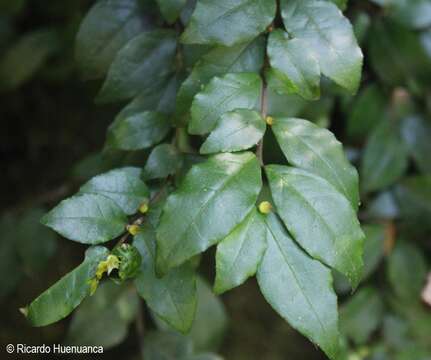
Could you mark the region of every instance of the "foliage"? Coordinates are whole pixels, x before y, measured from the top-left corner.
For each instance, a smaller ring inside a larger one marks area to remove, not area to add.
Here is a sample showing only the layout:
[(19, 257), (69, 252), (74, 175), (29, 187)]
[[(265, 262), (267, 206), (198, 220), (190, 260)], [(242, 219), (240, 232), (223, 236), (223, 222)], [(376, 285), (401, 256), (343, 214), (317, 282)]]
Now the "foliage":
[[(41, 222), (69, 240), (89, 245), (82, 263), (21, 310), (33, 326), (47, 325), (66, 317), (77, 307), (68, 334), (68, 342), (100, 344), (110, 348), (122, 342), (133, 319), (142, 320), (141, 296), (158, 330), (145, 336), (143, 354), (146, 359), (218, 359), (214, 353), (226, 326), (226, 314), (221, 304), (198, 273), (203, 252), (216, 245), (214, 293), (220, 294), (234, 289), (255, 275), (262, 295), (274, 310), (293, 327), (321, 349), (329, 359), (427, 359), (431, 351), (429, 339), (431, 316), (419, 299), (430, 266), (420, 243), (430, 229), (431, 207), (429, 94), (426, 89), (431, 76), (430, 3), (426, 0), (410, 2), (400, 0), (353, 2), (346, 17), (347, 1), (303, 0), (156, 0), (99, 0), (84, 17), (76, 38), (75, 56), (84, 78), (101, 80), (97, 103), (117, 103), (123, 106), (108, 129), (104, 149), (74, 168), (86, 181), (74, 195), (62, 201), (43, 217)], [(23, 84), (59, 46), (48, 31), (24, 38), (6, 52), (0, 67), (6, 90)], [(5, 247), (7, 264), (31, 266), (31, 261), (14, 246)], [(37, 48), (36, 61), (11, 71), (14, 61), (42, 41), (47, 47)], [(84, 331), (90, 321), (101, 331), (96, 334)], [(345, 150), (332, 129), (351, 145)], [(41, 257), (51, 255), (51, 250), (41, 251)]]

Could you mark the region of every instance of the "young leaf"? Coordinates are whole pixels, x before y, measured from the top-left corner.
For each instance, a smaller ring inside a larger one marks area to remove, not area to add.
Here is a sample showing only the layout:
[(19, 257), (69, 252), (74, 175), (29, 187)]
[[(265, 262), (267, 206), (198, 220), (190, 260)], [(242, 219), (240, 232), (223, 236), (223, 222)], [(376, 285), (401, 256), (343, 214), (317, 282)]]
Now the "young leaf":
[(316, 0), (282, 0), (281, 4), (282, 16), (285, 27), (288, 33), (294, 38), (300, 39), (305, 42), (320, 66), (320, 72), (348, 91), (353, 94), (356, 93), (360, 83), (363, 59), (363, 55), (356, 41), (351, 24), (343, 15), (339, 9), (331, 2)]
[(183, 7), (187, 4), (187, 0), (157, 0), (158, 5), (163, 16), (166, 20), (167, 22), (171, 24), (175, 22), (179, 16)]
[(342, 145), (334, 136), (331, 132), (308, 121), (294, 118), (275, 118), (272, 128), (280, 146), (289, 163), (295, 166), (312, 172), (324, 178), (329, 182), (349, 200), (356, 211), (359, 204), (358, 181), (358, 175), (356, 170), (348, 161), (343, 150)]
[(150, 154), (146, 163), (143, 173), (143, 178), (148, 179), (166, 178), (167, 176), (175, 174), (177, 170), (181, 167), (182, 163), (182, 157), (176, 148), (176, 147), (170, 144), (162, 144), (155, 147)]
[(86, 78), (100, 78), (108, 71), (109, 67), (118, 51), (130, 40), (143, 31), (148, 30), (152, 27), (150, 19), (143, 14), (138, 0), (104, 0), (96, 3), (87, 14), (81, 24), (76, 40), (75, 57), (83, 73)]
[(164, 114), (153, 111), (142, 111), (138, 108), (134, 108), (120, 113), (108, 129), (106, 146), (110, 148), (130, 151), (148, 148), (161, 141), (166, 136), (170, 129), (168, 117)]
[(201, 135), (211, 132), (214, 128), (219, 118), (223, 113), (237, 109), (255, 109), (259, 103), (262, 84), (262, 81), (258, 75), (253, 73), (240, 73), (238, 74), (228, 74), (222, 77), (214, 77), (211, 81), (203, 90), (195, 96), (191, 110), (191, 121), (188, 129), (191, 134)]
[(44, 225), (48, 226), (65, 237), (71, 240), (86, 244), (96, 244), (106, 242), (120, 235), (125, 229), (127, 222), (126, 214), (122, 210), (114, 201), (102, 195), (88, 194), (82, 194), (70, 198), (63, 201), (43, 217), (41, 221)]
[(289, 236), (275, 214), (270, 214), (266, 217), (267, 237), (267, 248), (257, 273), (257, 278), (260, 289), (266, 299), (275, 310), (293, 327), (309, 338), (315, 343), (332, 359), (337, 359), (339, 335), (337, 325), (337, 299), (332, 287), (331, 271), (319, 262), (308, 257), (295, 243)]
[(157, 232), (157, 268), (160, 273), (164, 273), (220, 241), (237, 225), (243, 220), (253, 207), (256, 201), (262, 185), (260, 169), (257, 158), (250, 152), (238, 154), (219, 154), (193, 167), (186, 176), (178, 190), (168, 197)]
[(79, 191), (80, 193), (95, 194), (103, 195), (111, 199), (128, 215), (136, 213), (139, 207), (145, 200), (149, 198), (149, 191), (145, 183), (140, 178), (142, 172), (139, 168), (131, 167), (124, 167), (126, 168), (115, 169), (103, 174), (97, 176), (93, 178), (81, 187)]
[(363, 189), (368, 192), (373, 191), (380, 190), (391, 185), (402, 176), (406, 169), (408, 164), (408, 156), (406, 147), (401, 139), (399, 123), (385, 119), (372, 133), (369, 138), (365, 147), (361, 165), (361, 179)]
[(257, 144), (264, 135), (266, 128), (265, 122), (261, 115), (255, 111), (243, 109), (239, 109), (223, 114), (220, 118), (215, 128), (200, 148), (200, 154), (207, 154), (221, 152), (233, 152), (247, 149)]
[(265, 251), (266, 247), (266, 232), (265, 223), (262, 215), (254, 208), (247, 217), (224, 239), (217, 245), (216, 262), (216, 276), (214, 288), (215, 292), (220, 294), (244, 283), (246, 279), (254, 275)]
[(377, 329), (383, 320), (384, 310), (384, 305), (379, 293), (374, 288), (368, 287), (360, 289), (340, 310), (340, 328), (342, 333), (352, 339), (356, 345), (364, 345), (370, 337), (373, 332)]
[(362, 259), (364, 235), (361, 229), (354, 210), (348, 200), (328, 182), (322, 178), (308, 171), (275, 165), (266, 166), (266, 172), (268, 177), (273, 198), (279, 214), (289, 231), (295, 239), (310, 255), (334, 268), (346, 276), (354, 288), (358, 285), (362, 274)]
[(98, 263), (106, 258), (109, 252), (105, 247), (98, 246), (96, 247), (91, 247), (86, 251), (83, 263), (62, 278), (37, 298), (24, 310), (27, 318), (33, 326), (43, 326), (51, 324), (62, 319), (71, 313), (82, 301), (90, 292), (90, 281), (95, 275)]
[(142, 257), (141, 272), (134, 281), (138, 292), (145, 300), (148, 306), (161, 318), (177, 330), (184, 333), (189, 330), (193, 322), (195, 314), (197, 297), (196, 296), (196, 277), (193, 269), (189, 264), (185, 264), (177, 268), (170, 272), (162, 278), (158, 278), (155, 273), (156, 240), (154, 229), (147, 224), (135, 238), (133, 243), (139, 251)]
[(136, 316), (139, 303), (139, 298), (134, 289), (124, 286), (119, 286), (110, 281), (106, 281), (99, 286), (96, 293), (84, 301), (74, 314), (65, 341), (69, 345), (80, 345), (103, 346), (105, 350), (113, 347), (121, 343), (127, 336), (129, 326)]
[(304, 40), (299, 38), (293, 39), (289, 39), (288, 34), (280, 30), (276, 30), (271, 33), (269, 37), (267, 49), (271, 67), (266, 75), (268, 82), (272, 88), (281, 93), (290, 94), (298, 94), (308, 100), (314, 100), (320, 97), (320, 68), (318, 62), (313, 55), (312, 50)]
[(229, 46), (249, 40), (254, 38), (268, 27), (274, 18), (276, 10), (276, 2), (273, 0), (219, 0), (215, 2), (211, 0), (198, 0), (191, 19), (181, 38), (183, 43), (202, 44), (220, 44)]
[(163, 83), (172, 71), (172, 67), (175, 55), (176, 43), (175, 32), (168, 30), (154, 30), (142, 34), (129, 41), (117, 54), (110, 68), (106, 79), (100, 92), (97, 97), (97, 101), (105, 103), (128, 99), (138, 94), (143, 90), (148, 88), (152, 89)]
[(230, 47), (218, 46), (212, 49), (204, 55), (195, 65), (191, 73), (181, 86), (179, 90), (176, 103), (177, 107), (178, 114), (184, 114), (189, 111), (194, 95), (200, 91), (214, 76), (221, 76), (229, 73), (252, 72), (259, 72), (263, 64), (264, 54), (264, 37), (259, 37), (252, 41)]

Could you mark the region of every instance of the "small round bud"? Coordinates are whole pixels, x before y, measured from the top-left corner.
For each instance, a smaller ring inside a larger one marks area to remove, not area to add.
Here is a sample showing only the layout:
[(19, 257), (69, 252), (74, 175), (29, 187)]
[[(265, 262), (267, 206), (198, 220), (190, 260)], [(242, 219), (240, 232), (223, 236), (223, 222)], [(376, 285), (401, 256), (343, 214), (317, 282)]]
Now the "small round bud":
[(126, 228), (129, 233), (133, 236), (137, 235), (139, 233), (140, 229), (139, 225), (134, 224), (132, 225), (127, 225), (127, 227)]
[(139, 208), (139, 212), (143, 214), (147, 213), (149, 209), (149, 207), (148, 202), (145, 202), (141, 204)]
[(265, 214), (265, 215), (270, 213), (272, 210), (272, 205), (268, 201), (264, 201), (259, 204), (258, 208), (260, 212), (260, 213)]
[(265, 123), (266, 121), (267, 125), (272, 126), (274, 122), (274, 118), (270, 116), (267, 116), (265, 119)]

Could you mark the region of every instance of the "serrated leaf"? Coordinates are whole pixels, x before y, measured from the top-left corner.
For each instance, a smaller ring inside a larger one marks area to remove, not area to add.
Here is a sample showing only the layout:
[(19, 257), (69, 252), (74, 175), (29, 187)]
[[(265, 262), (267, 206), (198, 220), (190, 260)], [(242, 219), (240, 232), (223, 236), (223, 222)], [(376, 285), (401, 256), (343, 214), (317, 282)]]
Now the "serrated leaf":
[(422, 289), (425, 283), (427, 272), (427, 268), (426, 261), (423, 254), (419, 248), (413, 244), (408, 243), (404, 241), (399, 241), (392, 252), (389, 258), (387, 272), (389, 281), (396, 295), (402, 300), (412, 303), (419, 302)]
[(407, 169), (408, 161), (408, 156), (407, 149), (401, 138), (399, 123), (385, 119), (382, 123), (377, 126), (369, 137), (364, 149), (364, 152), (361, 164), (361, 187), (367, 192), (380, 190), (393, 184), (400, 178)]
[(127, 222), (127, 216), (117, 204), (112, 200), (102, 195), (88, 194), (82, 194), (64, 200), (42, 218), (41, 222), (67, 238), (85, 244), (96, 244), (106, 242), (120, 235), (125, 229)]
[(182, 164), (182, 157), (176, 148), (176, 147), (170, 144), (162, 144), (155, 147), (150, 154), (147, 161), (143, 172), (143, 176), (145, 179), (149, 179), (166, 178), (167, 176), (175, 174)]
[(187, 27), (181, 37), (182, 43), (207, 44), (220, 44), (229, 46), (255, 38), (260, 33), (264, 31), (270, 24), (275, 16), (276, 8), (276, 2), (273, 0), (220, 0), (216, 2), (209, 0), (198, 0), (190, 21)]
[(266, 230), (263, 216), (259, 214), (257, 210), (253, 209), (247, 217), (224, 239), (217, 245), (216, 262), (216, 277), (214, 287), (214, 291), (219, 294), (229, 290), (240, 285), (256, 273), (259, 264), (266, 248)]
[(361, 278), (363, 265), (362, 259), (364, 236), (355, 213), (349, 201), (328, 182), (322, 178), (308, 171), (275, 165), (266, 166), (266, 172), (268, 177), (273, 198), (279, 214), (289, 231), (295, 239), (310, 255), (334, 268), (346, 276), (355, 289)]
[(402, 121), (401, 130), (402, 138), (409, 152), (422, 172), (427, 173), (431, 173), (431, 163), (429, 159), (431, 152), (431, 124), (425, 119), (419, 116), (410, 116)]
[(352, 339), (356, 345), (364, 345), (373, 333), (379, 326), (383, 320), (384, 310), (384, 304), (377, 290), (371, 287), (367, 287), (360, 290), (346, 303), (340, 308), (340, 328), (342, 333)]
[(87, 78), (100, 78), (107, 72), (118, 51), (130, 40), (143, 31), (151, 29), (152, 25), (149, 17), (145, 17), (138, 0), (104, 0), (96, 3), (90, 10), (82, 22), (76, 38), (75, 58), (82, 71), (83, 75)]
[(135, 150), (146, 149), (163, 140), (171, 128), (167, 115), (153, 111), (143, 111), (138, 108), (132, 108), (120, 113), (108, 129), (106, 144), (107, 147), (115, 149), (131, 151)]
[(359, 204), (358, 181), (358, 175), (356, 169), (348, 162), (341, 144), (331, 132), (312, 123), (306, 120), (291, 118), (275, 118), (272, 128), (280, 146), (289, 163), (295, 166), (312, 172), (324, 178), (329, 182), (349, 200), (356, 211)]
[(281, 0), (281, 6), (282, 16), (285, 27), (288, 33), (294, 38), (303, 40), (311, 50), (312, 54), (319, 63), (321, 73), (329, 78), (352, 94), (356, 93), (360, 83), (363, 59), (363, 56), (355, 38), (352, 27), (349, 21), (333, 3), (325, 1), (315, 0)]
[(259, 103), (262, 84), (262, 81), (258, 75), (253, 73), (239, 73), (237, 74), (228, 74), (222, 77), (214, 77), (211, 81), (203, 90), (195, 96), (191, 109), (191, 119), (188, 130), (192, 134), (202, 135), (211, 132), (214, 128), (220, 116), (226, 112), (238, 109), (255, 109)]
[(261, 263), (258, 269), (257, 278), (260, 289), (266, 299), (275, 310), (292, 326), (318, 345), (331, 359), (337, 359), (339, 337), (337, 325), (338, 318), (337, 311), (337, 299), (332, 287), (331, 271), (319, 262), (308, 257), (295, 243), (290, 237), (274, 214), (270, 214), (266, 217), (267, 237), (267, 248)]
[(157, 265), (159, 273), (163, 273), (176, 266), (220, 241), (237, 225), (243, 220), (253, 207), (256, 201), (262, 185), (260, 169), (257, 158), (250, 152), (238, 154), (221, 154), (211, 157), (206, 161), (192, 167), (177, 190), (168, 197), (157, 232)]
[(135, 318), (139, 304), (139, 299), (134, 289), (124, 286), (119, 286), (109, 280), (101, 284), (94, 295), (86, 299), (80, 306), (74, 314), (70, 325), (68, 331), (65, 342), (69, 345), (103, 346), (105, 350), (113, 347), (121, 343), (127, 336), (129, 325)]
[(166, 20), (167, 22), (171, 24), (175, 22), (176, 21), (187, 2), (187, 0), (157, 0), (158, 5), (163, 16)]
[(298, 94), (308, 100), (314, 100), (320, 97), (320, 68), (318, 63), (306, 41), (300, 38), (293, 39), (289, 39), (288, 34), (280, 30), (276, 30), (269, 35), (267, 51), (271, 67), (266, 74), (267, 80), (271, 87), (281, 93), (290, 94)]
[(177, 330), (184, 333), (189, 331), (194, 319), (197, 299), (196, 292), (196, 278), (194, 270), (189, 264), (185, 264), (173, 270), (161, 278), (157, 277), (155, 271), (156, 249), (156, 239), (154, 229), (150, 226), (145, 226), (135, 238), (133, 243), (139, 251), (142, 257), (141, 272), (134, 281), (139, 294), (144, 298), (147, 304), (158, 316)]
[(115, 169), (103, 174), (94, 177), (80, 188), (79, 192), (83, 194), (99, 194), (109, 198), (115, 202), (127, 215), (131, 215), (137, 212), (140, 205), (149, 198), (149, 191), (144, 182), (140, 178), (142, 170), (135, 167), (126, 167), (124, 168)]
[(156, 88), (165, 81), (171, 72), (175, 56), (176, 44), (175, 32), (171, 30), (153, 30), (137, 36), (126, 44), (117, 54), (110, 68), (106, 79), (100, 92), (97, 97), (97, 101), (105, 103), (128, 99), (138, 94), (145, 89), (151, 89)]
[(214, 76), (221, 76), (228, 73), (253, 72), (259, 72), (263, 64), (264, 54), (264, 41), (263, 37), (259, 37), (252, 41), (230, 47), (222, 46), (218, 46), (212, 49), (204, 55), (195, 65), (191, 73), (181, 86), (177, 98), (177, 113), (183, 114), (189, 111), (194, 95), (200, 91)]
[(208, 154), (220, 152), (234, 152), (247, 149), (255, 145), (260, 141), (264, 134), (266, 129), (266, 125), (264, 120), (258, 112), (244, 109), (239, 109), (223, 114), (220, 118), (215, 128), (200, 148), (200, 154)]
[(109, 252), (105, 247), (98, 246), (89, 248), (86, 252), (84, 261), (78, 267), (71, 271), (33, 301), (25, 310), (27, 318), (33, 326), (43, 326), (51, 324), (62, 319), (71, 313), (83, 300), (90, 292), (90, 281), (95, 275), (98, 263), (106, 258)]

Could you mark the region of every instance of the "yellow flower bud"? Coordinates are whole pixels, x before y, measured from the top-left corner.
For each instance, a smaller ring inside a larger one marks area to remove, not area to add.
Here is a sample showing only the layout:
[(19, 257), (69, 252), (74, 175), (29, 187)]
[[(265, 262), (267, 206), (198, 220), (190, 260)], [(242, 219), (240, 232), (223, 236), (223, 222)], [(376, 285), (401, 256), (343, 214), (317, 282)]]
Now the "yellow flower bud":
[(141, 212), (143, 214), (147, 213), (149, 209), (149, 207), (148, 202), (144, 202), (144, 204), (143, 202), (139, 208), (139, 212)]
[(128, 225), (127, 227), (127, 231), (133, 236), (137, 235), (139, 233), (140, 229), (139, 225), (134, 224), (132, 225)]
[(274, 121), (273, 117), (269, 116), (268, 115), (265, 119), (265, 122), (270, 126), (272, 126), (273, 125)]
[(90, 290), (90, 296), (92, 296), (95, 292), (97, 289), (99, 282), (100, 281), (96, 278), (92, 278), (94, 279), (89, 280)]
[(258, 208), (261, 213), (267, 215), (265, 214), (269, 214), (272, 210), (272, 205), (268, 201), (264, 201), (259, 204)]

